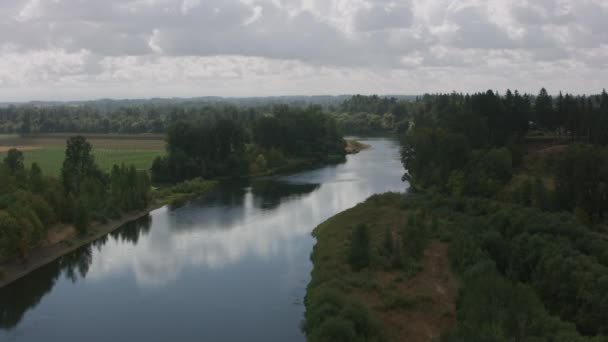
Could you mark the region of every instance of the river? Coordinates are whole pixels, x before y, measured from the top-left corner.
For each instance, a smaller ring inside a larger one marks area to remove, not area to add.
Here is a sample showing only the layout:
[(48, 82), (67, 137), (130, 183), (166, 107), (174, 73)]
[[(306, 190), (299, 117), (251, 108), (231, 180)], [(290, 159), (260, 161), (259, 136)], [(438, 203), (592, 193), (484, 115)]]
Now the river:
[(405, 191), (407, 184), (401, 181), (403, 169), (399, 161), (398, 143), (390, 138), (361, 139), (372, 147), (356, 155), (349, 155), (346, 162), (290, 175), (222, 185), (213, 192), (179, 207), (163, 207), (91, 244), (71, 253), (0, 290), (0, 341), (305, 341), (300, 325), (305, 308), (303, 302), (312, 266), (309, 257), (315, 241), (311, 234), (312, 229), (328, 218), (363, 201), (372, 194), (390, 191)]

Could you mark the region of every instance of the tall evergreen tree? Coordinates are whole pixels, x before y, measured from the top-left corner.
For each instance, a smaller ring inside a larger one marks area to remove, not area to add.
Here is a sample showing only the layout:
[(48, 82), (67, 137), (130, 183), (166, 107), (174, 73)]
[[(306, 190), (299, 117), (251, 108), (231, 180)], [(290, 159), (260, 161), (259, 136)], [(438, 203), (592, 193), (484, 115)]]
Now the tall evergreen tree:
[(67, 193), (74, 193), (77, 197), (80, 193), (81, 186), (85, 179), (99, 173), (99, 171), (92, 155), (92, 147), (83, 136), (76, 136), (68, 139), (64, 162), (61, 171), (61, 176), (66, 194)]
[(550, 130), (554, 130), (556, 121), (555, 120), (552, 97), (548, 94), (545, 88), (542, 88), (539, 94), (536, 99), (535, 103), (535, 107), (536, 119), (539, 125)]

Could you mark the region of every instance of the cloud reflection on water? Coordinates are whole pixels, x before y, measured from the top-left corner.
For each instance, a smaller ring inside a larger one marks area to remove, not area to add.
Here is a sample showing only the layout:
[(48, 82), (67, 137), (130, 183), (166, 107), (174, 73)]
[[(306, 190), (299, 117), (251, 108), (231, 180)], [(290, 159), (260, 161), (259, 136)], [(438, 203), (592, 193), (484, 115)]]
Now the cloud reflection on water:
[[(109, 241), (100, 252), (95, 249), (88, 277), (93, 282), (118, 274), (133, 272), (138, 286), (146, 288), (162, 287), (176, 280), (184, 269), (190, 267), (203, 267), (216, 270), (238, 263), (246, 258), (266, 259), (279, 257), (289, 259), (294, 245), (304, 236), (309, 236), (314, 227), (334, 214), (356, 205), (372, 194), (392, 190), (404, 190), (405, 186), (400, 181), (401, 166), (393, 155), (388, 164), (385, 156), (366, 151), (359, 155), (351, 156), (346, 164), (321, 169), (267, 181), (268, 193), (256, 193), (253, 186), (234, 193), (237, 198), (230, 198), (195, 201), (173, 211), (165, 207), (151, 213), (152, 220), (149, 234), (135, 245), (127, 242)], [(281, 194), (281, 185), (289, 188), (290, 184), (313, 185), (300, 192)], [(273, 203), (268, 208), (263, 203)], [(387, 143), (383, 140), (375, 143)]]

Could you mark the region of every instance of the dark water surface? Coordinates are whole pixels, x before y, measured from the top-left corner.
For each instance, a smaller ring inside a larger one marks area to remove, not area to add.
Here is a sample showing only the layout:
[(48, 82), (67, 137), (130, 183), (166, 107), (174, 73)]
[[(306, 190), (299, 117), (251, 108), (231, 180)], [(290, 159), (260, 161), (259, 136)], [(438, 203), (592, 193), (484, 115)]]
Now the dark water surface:
[(36, 271), (0, 291), (0, 341), (304, 341), (304, 336), (299, 327), (304, 311), (303, 300), (312, 265), (309, 259), (314, 241), (310, 234), (313, 228), (331, 216), (355, 205), (375, 193), (405, 190), (407, 184), (401, 182), (402, 168), (398, 159), (398, 143), (388, 139), (362, 140), (373, 147), (349, 158), (346, 163), (287, 176), (238, 184), (226, 184), (213, 193), (178, 208), (163, 207), (107, 236)]

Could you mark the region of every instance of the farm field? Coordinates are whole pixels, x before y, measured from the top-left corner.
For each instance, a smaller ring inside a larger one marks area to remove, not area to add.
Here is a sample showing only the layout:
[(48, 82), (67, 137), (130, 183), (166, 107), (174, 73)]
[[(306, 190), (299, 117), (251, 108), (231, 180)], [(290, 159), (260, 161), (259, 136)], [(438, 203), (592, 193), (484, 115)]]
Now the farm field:
[[(96, 161), (102, 170), (109, 171), (114, 164), (124, 163), (128, 165), (133, 164), (139, 170), (149, 169), (155, 157), (165, 153), (163, 135), (109, 135), (95, 134), (89, 135), (83, 134), (93, 146), (93, 152)], [(46, 174), (58, 176), (63, 162), (65, 150), (65, 141), (73, 134), (45, 134), (24, 136), (10, 135), (0, 135), (0, 160), (9, 148), (17, 148), (23, 151), (26, 165), (28, 166), (35, 162), (39, 165)]]

